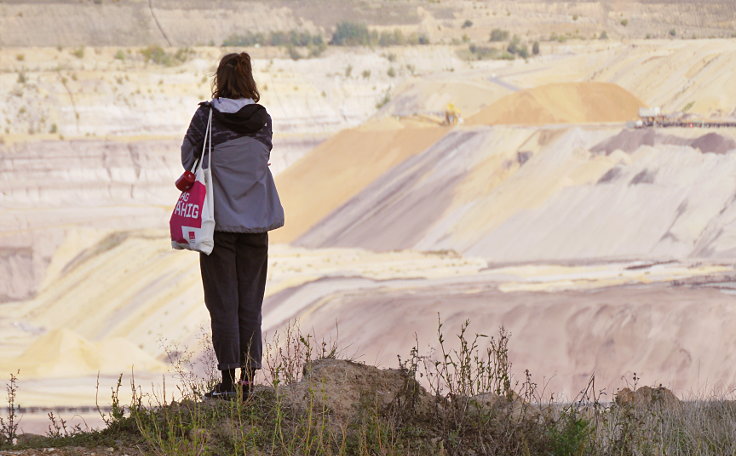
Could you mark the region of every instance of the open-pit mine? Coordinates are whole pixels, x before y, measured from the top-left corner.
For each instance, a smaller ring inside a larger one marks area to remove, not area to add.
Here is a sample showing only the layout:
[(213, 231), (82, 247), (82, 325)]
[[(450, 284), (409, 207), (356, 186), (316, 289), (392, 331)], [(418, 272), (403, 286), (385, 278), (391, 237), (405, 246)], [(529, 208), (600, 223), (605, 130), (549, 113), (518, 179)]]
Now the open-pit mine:
[[(286, 212), (286, 227), (273, 232), (263, 324), (268, 337), (294, 324), (317, 339), (335, 340), (346, 357), (390, 368), (417, 343), (430, 354), (440, 318), (449, 337), (468, 319), (471, 332), (494, 335), (502, 326), (511, 333), (510, 357), (519, 379), (526, 368), (554, 396), (569, 400), (595, 375), (596, 385), (613, 393), (636, 377), (641, 384), (666, 385), (680, 396), (732, 391), (736, 384), (736, 331), (736, 129), (695, 126), (635, 128), (641, 109), (657, 107), (686, 119), (736, 120), (736, 46), (721, 25), (684, 24), (675, 38), (649, 4), (637, 6), (642, 22), (622, 26), (624, 10), (602, 11), (579, 4), (578, 36), (558, 17), (531, 2), (508, 2), (498, 14), (478, 14), (473, 2), (459, 2), (456, 12), (404, 2), (431, 44), (372, 48), (330, 46), (311, 56), (276, 47), (252, 47), (255, 76), (275, 127), (272, 167)], [(195, 253), (170, 250), (167, 221), (178, 194), (173, 182), (181, 172), (179, 145), (197, 103), (209, 97), (213, 65), (226, 50), (219, 43), (237, 30), (229, 25), (215, 34), (203, 25), (196, 43), (172, 27), (183, 13), (173, 7), (157, 12), (167, 43), (151, 21), (144, 36), (163, 47), (143, 46), (130, 37), (116, 43), (101, 29), (88, 36), (73, 27), (30, 40), (20, 29), (45, 23), (43, 12), (13, 1), (0, 4), (0, 28), (15, 32), (0, 38), (0, 273), (0, 373), (20, 372), (19, 402), (26, 407), (93, 407), (98, 376), (102, 403), (121, 372), (152, 388), (178, 380), (171, 364), (186, 355), (200, 373), (212, 367), (206, 336), (209, 326)], [(468, 59), (466, 42), (503, 24), (523, 34), (518, 18), (525, 10), (544, 31), (570, 37), (542, 41), (540, 54), (514, 59)], [(120, 14), (120, 30), (135, 26), (126, 2), (103, 2), (104, 14)], [(281, 5), (272, 17), (285, 28), (299, 25), (293, 11)], [(329, 26), (310, 16), (302, 25), (309, 31), (328, 30)], [(160, 49), (170, 60), (155, 61)], [(260, 4), (253, 14), (268, 15)], [(446, 122), (449, 109), (458, 122)]]

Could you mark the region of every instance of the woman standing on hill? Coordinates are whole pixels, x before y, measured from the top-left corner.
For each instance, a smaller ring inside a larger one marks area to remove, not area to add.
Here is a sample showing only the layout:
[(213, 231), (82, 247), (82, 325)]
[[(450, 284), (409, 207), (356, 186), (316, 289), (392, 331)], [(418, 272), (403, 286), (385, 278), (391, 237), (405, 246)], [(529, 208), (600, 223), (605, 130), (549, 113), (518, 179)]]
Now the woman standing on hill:
[[(213, 82), (213, 100), (201, 103), (193, 117), (181, 147), (182, 165), (189, 170), (202, 151), (209, 113), (212, 109), (212, 172), (214, 185), (215, 221), (214, 249), (210, 255), (200, 254), (200, 266), (206, 306), (210, 313), (213, 345), (222, 379), (205, 397), (212, 398), (234, 398), (242, 388), (244, 399), (248, 396), (255, 371), (261, 368), (262, 347), (261, 312), (267, 274), (268, 232), (284, 225), (284, 214), (268, 164), (272, 143), (272, 120), (265, 108), (258, 103), (260, 96), (253, 76), (250, 56), (244, 52), (225, 55), (219, 63)], [(236, 371), (239, 367), (240, 375), (236, 382)]]

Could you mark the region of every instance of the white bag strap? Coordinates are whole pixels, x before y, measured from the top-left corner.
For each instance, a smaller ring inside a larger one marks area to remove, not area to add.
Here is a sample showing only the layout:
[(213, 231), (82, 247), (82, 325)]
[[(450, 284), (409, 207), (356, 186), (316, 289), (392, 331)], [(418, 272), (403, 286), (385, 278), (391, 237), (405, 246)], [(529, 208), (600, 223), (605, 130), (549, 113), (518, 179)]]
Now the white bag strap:
[(210, 108), (207, 125), (204, 138), (202, 153), (199, 159), (195, 160), (192, 170), (192, 172), (196, 174), (196, 172), (200, 163), (201, 159), (203, 159), (209, 140), (209, 145), (208, 170), (211, 165), (212, 143), (212, 133), (211, 129), (212, 115), (212, 106)]

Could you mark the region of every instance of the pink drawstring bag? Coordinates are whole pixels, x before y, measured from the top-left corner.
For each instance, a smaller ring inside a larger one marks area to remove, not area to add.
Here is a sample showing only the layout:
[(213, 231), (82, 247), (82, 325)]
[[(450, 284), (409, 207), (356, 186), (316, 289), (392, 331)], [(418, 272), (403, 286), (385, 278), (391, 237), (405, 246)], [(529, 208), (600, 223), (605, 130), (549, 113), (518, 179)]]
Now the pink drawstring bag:
[[(193, 184), (186, 190), (182, 191), (170, 219), (170, 230), (172, 249), (184, 249), (196, 251), (209, 255), (214, 247), (214, 231), (215, 227), (213, 183), (211, 169), (212, 142), (211, 133), (212, 113), (210, 109), (201, 158), (195, 161), (192, 172), (195, 176)], [(208, 165), (206, 169), (202, 167), (203, 160), (207, 151)]]

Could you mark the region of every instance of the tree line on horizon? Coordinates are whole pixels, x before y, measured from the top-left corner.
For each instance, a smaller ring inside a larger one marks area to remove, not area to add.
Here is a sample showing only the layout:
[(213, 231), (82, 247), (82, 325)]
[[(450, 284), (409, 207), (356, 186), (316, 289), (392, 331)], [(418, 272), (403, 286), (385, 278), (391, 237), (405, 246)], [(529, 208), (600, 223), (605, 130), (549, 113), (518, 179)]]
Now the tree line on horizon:
[(296, 30), (286, 31), (276, 31), (267, 33), (253, 32), (232, 35), (222, 42), (222, 46), (270, 46), (305, 47), (323, 50), (326, 45), (343, 46), (378, 46), (382, 47), (404, 45), (425, 45), (431, 43), (426, 35), (419, 33), (404, 34), (399, 28), (392, 31), (378, 31), (369, 29), (365, 24), (347, 21), (339, 22), (329, 40), (325, 40), (322, 34)]

